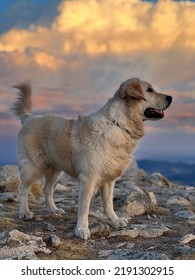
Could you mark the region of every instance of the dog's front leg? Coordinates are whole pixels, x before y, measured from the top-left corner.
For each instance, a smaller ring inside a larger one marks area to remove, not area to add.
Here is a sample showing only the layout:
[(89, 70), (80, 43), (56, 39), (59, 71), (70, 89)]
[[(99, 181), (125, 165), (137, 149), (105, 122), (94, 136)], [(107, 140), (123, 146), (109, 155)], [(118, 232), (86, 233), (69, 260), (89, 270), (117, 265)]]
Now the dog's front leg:
[(128, 222), (129, 221), (123, 218), (119, 218), (116, 214), (113, 208), (113, 193), (114, 189), (115, 181), (113, 181), (103, 185), (100, 190), (102, 203), (103, 205), (104, 210), (108, 218), (111, 222), (112, 226), (115, 228), (121, 228), (127, 226)]
[(88, 217), (90, 204), (91, 198), (93, 194), (94, 190), (94, 184), (89, 182), (87, 179), (88, 178), (83, 178), (80, 180), (79, 193), (78, 213), (77, 223), (75, 231), (75, 235), (80, 238), (83, 239), (88, 239), (90, 236), (90, 232), (88, 226)]

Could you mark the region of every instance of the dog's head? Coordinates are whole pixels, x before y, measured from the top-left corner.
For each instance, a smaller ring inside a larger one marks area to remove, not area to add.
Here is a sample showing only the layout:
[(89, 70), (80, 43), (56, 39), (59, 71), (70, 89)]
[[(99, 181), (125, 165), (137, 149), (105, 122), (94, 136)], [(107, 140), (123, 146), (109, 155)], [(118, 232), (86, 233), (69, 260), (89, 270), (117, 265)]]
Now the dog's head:
[(172, 97), (171, 96), (156, 92), (150, 84), (144, 81), (134, 78), (128, 80), (121, 84), (119, 91), (121, 98), (126, 99), (131, 102), (128, 103), (130, 103), (134, 100), (137, 104), (136, 108), (137, 107), (141, 115), (143, 120), (158, 120), (163, 118), (164, 116), (164, 111), (168, 108), (172, 101)]

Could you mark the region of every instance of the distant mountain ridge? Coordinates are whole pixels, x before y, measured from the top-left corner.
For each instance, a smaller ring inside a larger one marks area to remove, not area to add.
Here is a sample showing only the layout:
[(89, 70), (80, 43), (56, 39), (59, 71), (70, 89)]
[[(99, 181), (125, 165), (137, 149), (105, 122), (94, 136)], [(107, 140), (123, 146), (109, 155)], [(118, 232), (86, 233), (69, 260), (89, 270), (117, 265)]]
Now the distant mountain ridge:
[(139, 168), (143, 169), (146, 173), (150, 174), (155, 172), (159, 172), (166, 177), (171, 181), (177, 184), (188, 185), (190, 185), (195, 186), (195, 164), (191, 164), (182, 162), (175, 162), (161, 161), (146, 159), (142, 159), (144, 160), (138, 160), (137, 163), (139, 167)]

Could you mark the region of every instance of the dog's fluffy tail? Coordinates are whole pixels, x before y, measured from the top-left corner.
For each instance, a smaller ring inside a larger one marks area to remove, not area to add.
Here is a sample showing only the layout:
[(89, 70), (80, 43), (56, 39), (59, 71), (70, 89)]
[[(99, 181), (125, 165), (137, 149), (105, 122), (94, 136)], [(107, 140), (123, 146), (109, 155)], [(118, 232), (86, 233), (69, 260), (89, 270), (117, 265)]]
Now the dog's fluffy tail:
[(24, 123), (29, 116), (31, 116), (32, 107), (31, 92), (31, 88), (30, 84), (26, 83), (22, 83), (18, 85), (16, 85), (13, 87), (19, 89), (19, 91), (17, 99), (13, 105), (11, 109), (12, 112), (21, 119), (21, 123), (24, 124)]

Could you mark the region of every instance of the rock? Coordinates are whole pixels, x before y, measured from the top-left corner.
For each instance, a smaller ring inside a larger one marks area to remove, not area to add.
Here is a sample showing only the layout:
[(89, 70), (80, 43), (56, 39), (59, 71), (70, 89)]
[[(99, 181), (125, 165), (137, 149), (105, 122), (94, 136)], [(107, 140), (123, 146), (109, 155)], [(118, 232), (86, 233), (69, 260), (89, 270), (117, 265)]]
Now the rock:
[(101, 223), (101, 222), (94, 219), (92, 220), (91, 218), (90, 225), (90, 230), (91, 234), (95, 234), (102, 235), (106, 233), (110, 232), (110, 227), (108, 223)]
[(135, 227), (135, 229), (127, 229), (115, 231), (110, 233), (108, 237), (108, 238), (117, 237), (121, 237), (125, 236), (131, 238), (135, 238), (139, 236), (139, 229), (138, 231)]
[(108, 260), (126, 260), (128, 259), (127, 256), (130, 251), (127, 249), (117, 249), (115, 252), (108, 257)]
[(188, 198), (192, 206), (195, 207), (195, 188), (193, 187), (194, 188), (189, 190), (193, 192), (188, 196)]
[(0, 203), (0, 211), (4, 211), (5, 212), (9, 210), (9, 208), (5, 206), (5, 205)]
[(127, 249), (118, 249), (112, 254), (108, 257), (108, 260), (169, 260), (169, 259), (168, 255), (164, 254), (160, 252), (142, 252), (130, 251)]
[(170, 230), (163, 224), (159, 225), (142, 225), (132, 224), (131, 227), (133, 229), (126, 229), (113, 232), (112, 231), (109, 235), (109, 238), (114, 237), (121, 237), (126, 236), (130, 238), (135, 238), (139, 236), (141, 237), (148, 238), (152, 238), (161, 236), (166, 232)]
[(192, 225), (195, 225), (195, 215), (193, 215), (188, 218), (188, 223)]
[(190, 246), (175, 246), (174, 250), (176, 254), (177, 252), (177, 254), (179, 253), (182, 257), (182, 255), (186, 255), (195, 254), (195, 248), (191, 248)]
[(176, 212), (176, 215), (182, 218), (187, 219), (194, 219), (195, 217), (195, 213), (194, 215), (193, 211), (189, 210), (180, 210)]
[(58, 248), (62, 243), (59, 237), (53, 234), (50, 235), (50, 236), (44, 239), (44, 241), (47, 245), (48, 246), (56, 248)]
[(195, 235), (193, 234), (188, 234), (184, 236), (183, 236), (180, 241), (179, 243), (182, 245), (184, 245), (194, 240), (195, 240)]
[(98, 252), (99, 259), (100, 258), (104, 258), (110, 256), (113, 252), (114, 254), (114, 250), (102, 250)]
[(24, 259), (37, 259), (35, 253), (42, 252), (46, 254), (52, 253), (51, 252), (50, 250), (46, 248), (46, 244), (45, 243), (41, 237), (31, 236), (17, 230), (12, 230), (1, 234), (0, 238), (1, 238), (3, 245), (1, 249), (0, 250), (0, 260), (7, 259), (15, 260)]
[(150, 212), (156, 209), (157, 209), (158, 206), (155, 194), (152, 192), (148, 192), (148, 194), (150, 198), (150, 205), (148, 209), (148, 213), (150, 210)]
[(0, 167), (0, 192), (14, 192), (18, 190), (20, 183), (20, 179), (19, 174), (18, 167), (13, 165), (7, 165)]
[(55, 227), (50, 224), (46, 222), (43, 222), (43, 228), (49, 231), (53, 231), (52, 232), (56, 230)]
[(106, 221), (107, 219), (106, 215), (100, 211), (103, 209), (99, 210), (99, 209), (94, 210), (93, 207), (94, 206), (92, 206), (89, 212), (90, 216), (92, 216), (98, 220), (102, 220)]
[[(115, 203), (116, 207), (121, 208), (130, 216), (141, 215), (145, 213), (150, 213), (154, 211), (157, 207), (157, 201), (153, 192), (145, 192), (141, 189), (135, 186), (130, 186), (128, 189), (128, 194), (122, 195), (115, 197)], [(127, 190), (127, 186), (126, 189)]]
[(17, 202), (19, 201), (18, 196), (18, 194), (13, 192), (8, 192), (4, 193), (0, 193), (0, 202)]
[(166, 178), (161, 174), (157, 172), (155, 173), (151, 174), (153, 175), (148, 176), (147, 180), (156, 185), (157, 186), (163, 187), (164, 186), (172, 187), (176, 185), (173, 184)]
[[(20, 176), (19, 171), (17, 166), (13, 165), (6, 165), (0, 167), (0, 192), (3, 192), (18, 193), (19, 188), (20, 184)], [(37, 199), (42, 193), (42, 185), (39, 183), (34, 183), (31, 189), (30, 194), (31, 194)]]
[(171, 197), (167, 202), (167, 205), (176, 205), (185, 206), (189, 206), (191, 205), (189, 200), (188, 200), (183, 197), (175, 195), (176, 196)]
[(71, 188), (69, 187), (68, 187), (58, 182), (55, 186), (55, 191), (59, 191), (62, 192), (67, 191)]
[(57, 248), (61, 245), (62, 242), (61, 241), (59, 237), (55, 235), (51, 235), (50, 237), (51, 241), (51, 246)]
[(20, 252), (19, 251), (18, 255), (15, 256), (15, 259), (13, 255), (13, 259), (18, 260), (39, 260), (39, 259), (34, 252), (29, 252), (25, 251), (23, 252), (24, 251)]
[(163, 224), (159, 224), (161, 225), (136, 225), (136, 227), (139, 231), (139, 236), (146, 238), (152, 238), (162, 236), (164, 233), (169, 231), (169, 229)]
[(135, 244), (131, 242), (127, 242), (126, 245), (127, 250), (128, 249), (132, 249), (135, 245)]
[(9, 231), (3, 231), (5, 232), (1, 232), (0, 235), (0, 248), (2, 245), (6, 245), (9, 235)]

